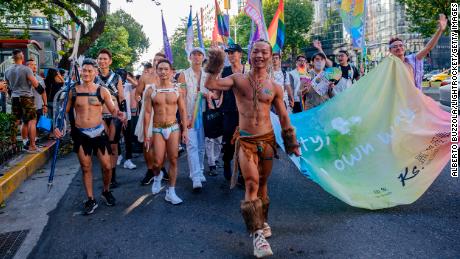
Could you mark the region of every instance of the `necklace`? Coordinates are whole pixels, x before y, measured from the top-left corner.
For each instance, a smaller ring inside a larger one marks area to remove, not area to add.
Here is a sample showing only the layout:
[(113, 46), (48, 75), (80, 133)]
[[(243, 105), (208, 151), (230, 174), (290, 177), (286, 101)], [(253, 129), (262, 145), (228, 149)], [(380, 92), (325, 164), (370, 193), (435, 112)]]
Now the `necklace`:
[(259, 112), (259, 95), (262, 89), (262, 83), (269, 78), (266, 76), (265, 78), (257, 80), (253, 78), (253, 73), (254, 72), (250, 71), (247, 77), (252, 88), (253, 92), (253, 106), (257, 113), (256, 114), (256, 126), (258, 125), (259, 115), (258, 110)]

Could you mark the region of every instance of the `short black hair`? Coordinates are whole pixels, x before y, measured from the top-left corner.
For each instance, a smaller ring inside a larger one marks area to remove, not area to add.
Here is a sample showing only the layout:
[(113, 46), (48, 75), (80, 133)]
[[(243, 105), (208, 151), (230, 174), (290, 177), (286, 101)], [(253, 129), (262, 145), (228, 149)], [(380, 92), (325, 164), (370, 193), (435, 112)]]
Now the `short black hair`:
[(349, 56), (349, 55), (347, 51), (345, 50), (339, 50), (338, 53), (342, 53), (346, 55), (348, 58)]
[(82, 68), (85, 65), (91, 65), (96, 68), (98, 67), (97, 62), (93, 59), (89, 58), (85, 58), (82, 63)]
[(110, 58), (111, 60), (112, 58), (112, 52), (108, 49), (104, 48), (102, 49), (98, 52), (98, 56), (101, 54), (107, 54)]
[(19, 54), (20, 54), (23, 52), (19, 49), (14, 49), (12, 53), (12, 55), (13, 59), (17, 59), (19, 58)]
[(296, 59), (296, 63), (300, 58), (304, 58), (306, 60), (308, 59), (304, 56), (306, 55), (301, 54), (299, 55), (297, 55)]
[(398, 37), (392, 37), (389, 42), (388, 44), (390, 45), (394, 42), (399, 41), (403, 42), (403, 40)]
[(272, 57), (277, 56), (281, 58), (281, 53), (279, 52), (273, 52), (272, 55)]
[(26, 64), (28, 64), (28, 63), (33, 61), (34, 62), (36, 61), (32, 58), (28, 58), (30, 59), (26, 60)]
[(171, 63), (168, 59), (162, 59), (158, 61), (156, 65), (156, 69), (158, 69), (159, 64), (163, 63), (167, 63), (172, 71), (173, 67)]
[(148, 69), (153, 68), (153, 67), (152, 63), (148, 62), (146, 62), (143, 64), (144, 68), (144, 69)]

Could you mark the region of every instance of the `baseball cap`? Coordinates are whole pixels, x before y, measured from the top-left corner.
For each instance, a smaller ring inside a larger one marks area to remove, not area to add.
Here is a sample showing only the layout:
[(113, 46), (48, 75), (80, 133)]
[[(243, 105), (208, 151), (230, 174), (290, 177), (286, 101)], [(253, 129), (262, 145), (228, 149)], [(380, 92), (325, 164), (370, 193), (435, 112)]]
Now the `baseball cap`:
[(203, 54), (204, 55), (206, 55), (205, 50), (203, 48), (199, 47), (195, 47), (190, 51), (190, 55), (191, 55), (195, 52), (199, 52)]
[(243, 53), (243, 51), (240, 45), (236, 44), (231, 44), (228, 46), (229, 47), (225, 49), (225, 52), (231, 52), (229, 51), (233, 52), (237, 51), (241, 53), (242, 51)]

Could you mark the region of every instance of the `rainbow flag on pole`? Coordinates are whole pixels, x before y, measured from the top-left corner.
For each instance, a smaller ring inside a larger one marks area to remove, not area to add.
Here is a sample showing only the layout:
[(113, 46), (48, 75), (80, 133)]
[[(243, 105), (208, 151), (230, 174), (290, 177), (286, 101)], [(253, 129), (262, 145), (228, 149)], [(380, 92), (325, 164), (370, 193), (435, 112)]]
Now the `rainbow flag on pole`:
[(283, 0), (280, 0), (278, 8), (268, 29), (269, 41), (271, 43), (273, 50), (273, 52), (280, 52), (282, 49), (284, 45), (285, 39), (285, 33), (284, 12), (284, 4)]
[(229, 37), (229, 27), (223, 14), (221, 10), (220, 9), (219, 5), (217, 2), (217, 0), (215, 0), (215, 8), (216, 16), (215, 16), (217, 24), (219, 35), (226, 37)]

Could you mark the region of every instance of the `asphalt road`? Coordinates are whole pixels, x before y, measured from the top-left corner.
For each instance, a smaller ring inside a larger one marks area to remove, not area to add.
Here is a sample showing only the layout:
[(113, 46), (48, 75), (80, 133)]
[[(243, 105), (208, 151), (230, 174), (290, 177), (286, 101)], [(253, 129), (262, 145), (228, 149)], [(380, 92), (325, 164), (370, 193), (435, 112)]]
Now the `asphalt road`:
[[(201, 194), (192, 193), (192, 184), (188, 177), (186, 157), (182, 156), (179, 163), (180, 173), (176, 192), (185, 201), (182, 205), (174, 206), (164, 201), (164, 191), (156, 196), (151, 196), (150, 187), (140, 186), (139, 182), (146, 169), (140, 157), (135, 160), (138, 170), (118, 169), (119, 180), (122, 185), (113, 191), (118, 203), (115, 207), (107, 207), (99, 201), (99, 207), (92, 216), (80, 215), (84, 194), (80, 174), (76, 175), (56, 209), (49, 214), (49, 221), (29, 258), (252, 258), (252, 240), (246, 232), (239, 210), (239, 203), (243, 196), (243, 190), (236, 188), (230, 191), (222, 175), (209, 178)], [(269, 220), (274, 235), (269, 240), (275, 255), (271, 258), (460, 258), (460, 246), (458, 239), (460, 235), (459, 217), (460, 213), (460, 181), (451, 177), (447, 167), (427, 192), (417, 201), (410, 205), (375, 211), (364, 210), (351, 207), (325, 192), (317, 185), (300, 174), (283, 154), (276, 162), (269, 185), (271, 204)], [(95, 173), (95, 193), (101, 194), (101, 177), (97, 166)]]

